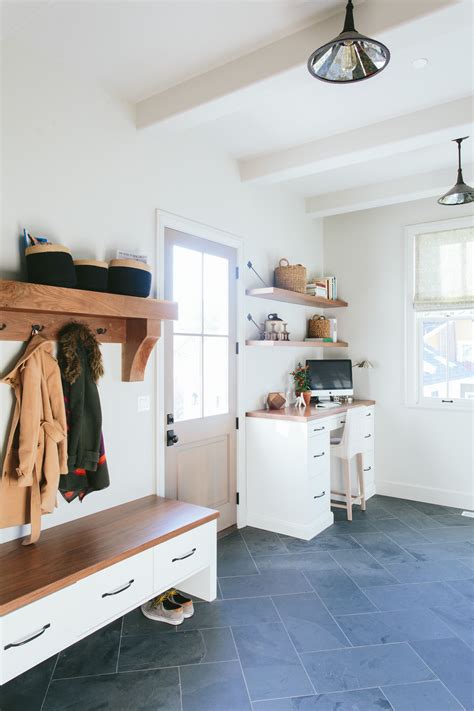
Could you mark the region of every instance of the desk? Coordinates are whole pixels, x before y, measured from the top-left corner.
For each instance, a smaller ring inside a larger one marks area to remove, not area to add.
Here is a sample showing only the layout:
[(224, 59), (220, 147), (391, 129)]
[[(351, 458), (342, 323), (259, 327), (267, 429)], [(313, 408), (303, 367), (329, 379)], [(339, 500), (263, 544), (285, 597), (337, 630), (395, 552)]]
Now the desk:
[[(335, 408), (325, 409), (313, 407), (302, 409), (290, 407), (279, 410), (258, 410), (247, 413), (246, 426), (247, 454), (247, 523), (251, 526), (309, 540), (333, 523), (333, 516), (330, 506), (330, 489), (341, 490), (340, 461), (330, 456), (330, 434), (343, 427), (347, 410), (354, 408), (364, 408), (366, 417), (363, 457), (367, 499), (375, 493), (374, 447), (374, 401), (364, 400)], [(357, 479), (353, 476), (354, 488)]]

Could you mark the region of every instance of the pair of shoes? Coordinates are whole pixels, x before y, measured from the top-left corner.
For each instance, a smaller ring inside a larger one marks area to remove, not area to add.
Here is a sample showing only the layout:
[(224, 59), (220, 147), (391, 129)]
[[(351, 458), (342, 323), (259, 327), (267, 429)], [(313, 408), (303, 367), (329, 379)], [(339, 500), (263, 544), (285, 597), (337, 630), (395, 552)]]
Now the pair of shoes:
[(191, 617), (194, 613), (193, 603), (191, 599), (184, 596), (177, 591), (173, 589), (166, 592), (141, 606), (141, 609), (144, 616), (151, 620), (164, 622), (173, 625), (179, 625), (187, 618)]

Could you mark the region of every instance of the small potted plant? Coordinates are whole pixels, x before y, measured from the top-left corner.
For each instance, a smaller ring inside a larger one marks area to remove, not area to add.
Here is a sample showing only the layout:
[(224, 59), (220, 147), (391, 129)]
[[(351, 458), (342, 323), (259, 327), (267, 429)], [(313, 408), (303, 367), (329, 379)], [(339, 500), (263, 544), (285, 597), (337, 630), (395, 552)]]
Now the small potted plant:
[(293, 376), (296, 394), (298, 397), (302, 396), (306, 405), (309, 406), (311, 398), (311, 391), (309, 375), (309, 366), (304, 366), (299, 362), (294, 370), (289, 374)]

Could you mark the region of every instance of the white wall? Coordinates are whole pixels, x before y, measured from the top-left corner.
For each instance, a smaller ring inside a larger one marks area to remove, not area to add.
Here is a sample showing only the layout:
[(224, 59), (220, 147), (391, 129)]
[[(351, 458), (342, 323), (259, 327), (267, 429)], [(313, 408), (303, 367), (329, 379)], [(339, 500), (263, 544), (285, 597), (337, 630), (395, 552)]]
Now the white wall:
[(473, 427), (472, 417), (467, 412), (448, 412), (406, 407), (404, 403), (404, 228), (408, 225), (474, 214), (472, 206), (446, 207), (437, 205), (434, 198), (329, 218), (324, 221), (324, 252), (326, 271), (338, 275), (341, 296), (349, 301), (349, 308), (340, 311), (338, 328), (341, 338), (350, 342), (349, 355), (355, 362), (365, 357), (375, 365), (373, 370), (354, 370), (356, 395), (376, 399), (376, 481), (378, 493), (474, 509), (474, 485), (472, 441)]
[[(322, 266), (322, 225), (310, 221), (304, 214), (302, 201), (277, 190), (242, 185), (234, 162), (189, 133), (160, 135), (136, 132), (132, 110), (84, 79), (73, 75), (56, 57), (50, 58), (15, 41), (4, 47), (2, 91), (2, 179), (1, 278), (25, 279), (18, 238), (23, 227), (70, 247), (76, 257), (111, 258), (117, 248), (138, 248), (155, 260), (155, 211), (157, 207), (244, 237), (246, 262), (250, 258), (266, 279), (280, 256), (310, 264), (320, 273)], [(155, 492), (156, 418), (164, 415), (155, 411), (156, 401), (153, 359), (148, 365), (145, 383), (121, 383), (120, 378), (120, 345), (103, 346), (106, 374), (100, 386), (104, 419), (104, 432), (112, 486), (105, 491), (91, 494), (82, 504), (60, 501), (59, 511), (43, 520), (44, 528)], [(283, 388), (296, 356), (293, 351), (267, 352), (242, 348), (245, 361), (244, 408), (259, 407), (265, 392)], [(3, 445), (12, 404), (11, 394), (5, 384), (0, 386), (0, 439)], [(23, 348), (21, 343), (0, 342), (0, 369), (4, 374)], [(276, 307), (273, 303), (247, 298), (242, 320), (250, 309), (257, 321)], [(278, 310), (293, 321), (292, 332), (304, 335), (304, 310), (289, 306)], [(137, 396), (152, 394), (152, 412), (136, 414)], [(249, 272), (242, 276), (249, 285), (256, 285)], [(19, 532), (3, 531), (4, 540)]]

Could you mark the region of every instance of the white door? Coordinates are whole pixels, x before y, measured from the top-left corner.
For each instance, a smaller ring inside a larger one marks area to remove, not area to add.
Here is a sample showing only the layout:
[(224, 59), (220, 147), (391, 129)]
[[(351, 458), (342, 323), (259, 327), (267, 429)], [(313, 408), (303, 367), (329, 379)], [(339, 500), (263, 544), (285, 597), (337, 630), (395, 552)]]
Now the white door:
[[(167, 324), (165, 360), (165, 416), (167, 420), (167, 440), (165, 470), (165, 496), (219, 510), (218, 529), (222, 530), (236, 522), (236, 249), (167, 228), (165, 232), (165, 298), (178, 302), (179, 320)], [(173, 431), (178, 440), (175, 444), (169, 432)]]

